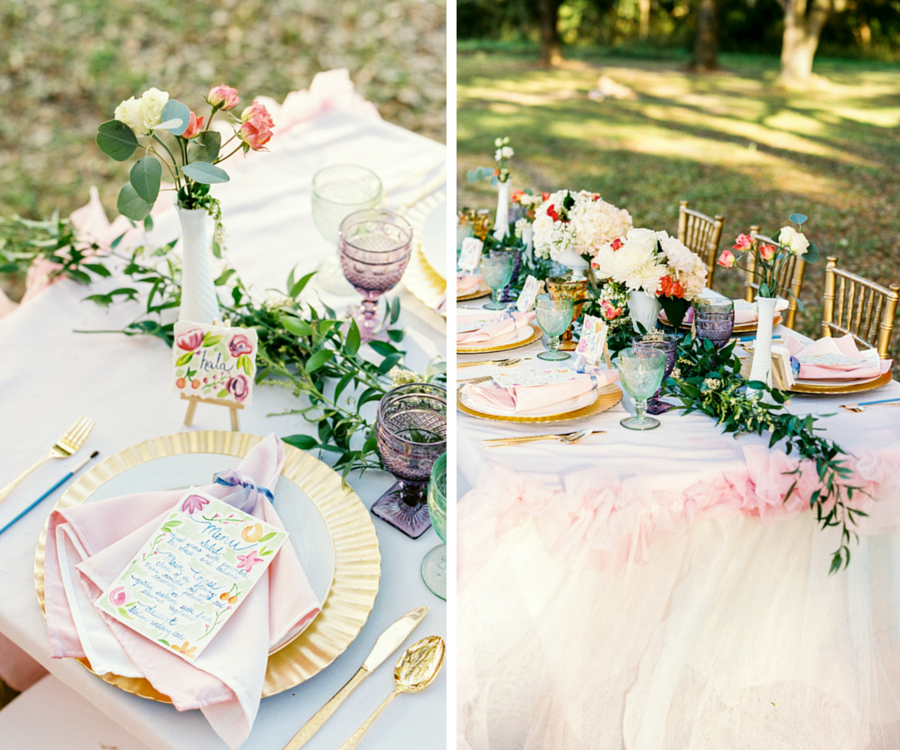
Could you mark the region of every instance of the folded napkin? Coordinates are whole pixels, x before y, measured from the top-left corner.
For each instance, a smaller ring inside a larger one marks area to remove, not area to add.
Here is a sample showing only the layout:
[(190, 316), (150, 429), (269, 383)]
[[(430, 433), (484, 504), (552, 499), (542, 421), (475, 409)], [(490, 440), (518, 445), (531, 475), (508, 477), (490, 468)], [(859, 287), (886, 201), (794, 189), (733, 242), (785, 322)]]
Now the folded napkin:
[(826, 337), (806, 345), (794, 336), (787, 336), (785, 343), (789, 352), (800, 364), (799, 378), (803, 380), (826, 380), (833, 379), (850, 380), (876, 377), (889, 370), (891, 365), (891, 360), (881, 360), (874, 349), (859, 350), (852, 336), (848, 334), (840, 338)]
[(473, 292), (482, 284), (482, 278), (481, 274), (470, 274), (466, 273), (457, 275), (457, 295), (465, 295)]
[[(202, 653), (191, 663), (98, 611), (92, 604), (104, 589), (115, 579), (185, 493), (183, 489), (119, 496), (53, 512), (49, 521), (45, 560), (45, 602), (52, 658), (87, 656), (95, 673), (111, 672), (128, 677), (144, 677), (160, 692), (170, 697), (177, 710), (201, 709), (215, 731), (233, 749), (247, 738), (258, 710), (270, 648), (304, 629), (322, 609), (289, 541), (282, 547), (260, 580)], [(216, 483), (200, 489), (275, 526), (283, 527), (269, 499), (285, 462), (281, 441), (273, 434), (253, 448), (236, 470), (219, 475)]]
[[(456, 345), (472, 345), (490, 343), (503, 343), (505, 339), (513, 340), (513, 335), (519, 330), (528, 326), (535, 320), (536, 316), (535, 312), (521, 313), (517, 312), (510, 315), (502, 313), (502, 317), (495, 317), (489, 323), (474, 331), (457, 334)], [(458, 316), (458, 323), (466, 323), (465, 316)]]
[[(743, 325), (756, 322), (758, 319), (758, 306), (756, 302), (748, 302), (745, 300), (734, 300), (734, 310), (735, 314), (734, 325)], [(788, 301), (780, 298), (776, 302), (776, 315), (788, 308)], [(693, 322), (694, 316), (694, 309), (690, 306), (683, 320), (683, 324), (689, 325)], [(659, 316), (665, 321), (667, 320), (664, 310)]]
[(470, 408), (482, 411), (521, 416), (553, 407), (562, 409), (575, 403), (580, 397), (596, 388), (601, 388), (618, 380), (618, 371), (599, 371), (593, 375), (572, 373), (573, 378), (564, 382), (535, 385), (521, 385), (505, 388), (493, 380), (464, 385), (462, 391)]

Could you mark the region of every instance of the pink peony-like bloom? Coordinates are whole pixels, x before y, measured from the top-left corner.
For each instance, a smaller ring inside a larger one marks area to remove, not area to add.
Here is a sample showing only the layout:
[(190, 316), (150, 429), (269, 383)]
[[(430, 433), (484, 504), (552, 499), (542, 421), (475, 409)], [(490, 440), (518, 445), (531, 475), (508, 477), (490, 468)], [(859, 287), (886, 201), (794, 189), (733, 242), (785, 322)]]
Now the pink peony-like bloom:
[(604, 299), (601, 303), (606, 319), (611, 321), (620, 316), (623, 312), (623, 308), (616, 308), (609, 302)]
[(176, 340), (176, 346), (185, 351), (195, 351), (201, 344), (204, 337), (204, 332), (200, 329), (193, 329), (178, 336)]
[(249, 573), (251, 572), (254, 565), (258, 563), (264, 562), (262, 558), (257, 555), (255, 551), (253, 551), (245, 555), (237, 555), (238, 564), (236, 568), (242, 569)]
[(182, 504), (182, 511), (191, 514), (202, 509), (202, 508), (210, 502), (201, 496), (197, 495), (189, 495)]
[(238, 401), (244, 401), (249, 393), (249, 382), (245, 375), (236, 375), (238, 376), (230, 377), (226, 383), (226, 388), (231, 395)]
[(181, 136), (188, 139), (193, 138), (200, 133), (206, 117), (197, 117), (195, 113), (191, 110), (190, 114), (190, 118), (188, 127)]
[(207, 100), (213, 106), (223, 110), (229, 110), (235, 107), (240, 101), (236, 89), (223, 84), (211, 88)]
[(243, 334), (236, 334), (230, 339), (228, 346), (231, 355), (236, 358), (243, 354), (248, 354), (252, 353), (253, 349), (247, 336)]
[(760, 255), (763, 260), (769, 261), (775, 258), (777, 252), (777, 248), (773, 245), (769, 244), (762, 244), (759, 249)]
[(717, 264), (726, 268), (733, 268), (735, 261), (735, 257), (733, 253), (728, 250), (724, 250), (719, 257), (717, 261)]
[(111, 591), (108, 598), (111, 604), (115, 607), (120, 607), (125, 604), (127, 598), (124, 587), (119, 586)]
[(753, 243), (753, 239), (748, 235), (744, 234), (740, 234), (735, 240), (734, 249), (741, 250), (746, 250), (750, 248)]
[(271, 139), (274, 123), (265, 106), (258, 102), (254, 102), (251, 106), (246, 108), (241, 115), (242, 123), (239, 134), (240, 139), (253, 150), (262, 150), (266, 143)]

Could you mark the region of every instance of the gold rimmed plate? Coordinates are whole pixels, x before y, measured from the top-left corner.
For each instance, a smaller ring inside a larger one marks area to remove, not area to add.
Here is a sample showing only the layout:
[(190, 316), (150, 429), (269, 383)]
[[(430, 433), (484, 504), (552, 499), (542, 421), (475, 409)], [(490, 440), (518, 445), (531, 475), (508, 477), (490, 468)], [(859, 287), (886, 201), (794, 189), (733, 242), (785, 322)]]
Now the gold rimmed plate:
[(538, 326), (530, 325), (531, 333), (519, 339), (505, 344), (499, 345), (472, 346), (458, 345), (456, 350), (458, 354), (472, 354), (498, 352), (523, 347), (540, 340), (543, 334), (542, 330)]
[(490, 295), (492, 291), (487, 285), (482, 282), (476, 290), (467, 294), (459, 295), (456, 296), (457, 301), (463, 301), (481, 298)]
[[(754, 333), (757, 331), (758, 321), (747, 322), (749, 323), (737, 324), (733, 327), (733, 334), (743, 334)], [(773, 327), (780, 325), (783, 321), (783, 317), (779, 312), (773, 319)], [(692, 331), (692, 323), (682, 323), (678, 329), (685, 331)], [(666, 325), (670, 325), (667, 320), (661, 314), (660, 321)]]
[(622, 400), (623, 394), (622, 390), (614, 384), (599, 389), (593, 402), (578, 409), (544, 416), (506, 416), (491, 414), (477, 410), (465, 405), (462, 400), (461, 391), (462, 387), (488, 381), (491, 377), (484, 377), (469, 381), (459, 386), (457, 393), (457, 410), (470, 416), (491, 421), (536, 424), (543, 423), (572, 421), (596, 415), (614, 407)]
[[(274, 504), (289, 532), (306, 535), (302, 544), (294, 546), (320, 600), (322, 585), (327, 585), (322, 611), (305, 630), (270, 654), (262, 697), (273, 695), (302, 683), (332, 663), (354, 641), (370, 615), (378, 591), (381, 569), (381, 556), (374, 525), (363, 503), (330, 467), (306, 453), (285, 444), (285, 461)], [(209, 484), (212, 472), (234, 468), (262, 438), (233, 432), (204, 431), (179, 433), (139, 443), (110, 456), (81, 477), (57, 502), (55, 510), (118, 495), (147, 490)], [(127, 692), (156, 701), (168, 702), (169, 698), (155, 690), (147, 680), (106, 673), (98, 677)], [(39, 602), (44, 609), (44, 558), (46, 535), (46, 523), (40, 536), (35, 561), (35, 581)], [(78, 659), (90, 671), (91, 667), (87, 659)]]
[(817, 395), (838, 395), (863, 392), (879, 388), (891, 382), (894, 379), (890, 370), (876, 378), (854, 382), (843, 382), (832, 384), (825, 384), (820, 382), (812, 383), (795, 382), (789, 390), (790, 393)]

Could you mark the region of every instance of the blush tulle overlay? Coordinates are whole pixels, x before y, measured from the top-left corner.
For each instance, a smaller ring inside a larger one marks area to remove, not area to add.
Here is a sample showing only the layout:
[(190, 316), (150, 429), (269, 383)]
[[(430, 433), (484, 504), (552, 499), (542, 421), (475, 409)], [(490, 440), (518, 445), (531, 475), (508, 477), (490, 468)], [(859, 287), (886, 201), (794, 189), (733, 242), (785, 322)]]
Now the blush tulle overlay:
[[(177, 710), (201, 709), (215, 731), (233, 749), (247, 738), (258, 710), (270, 648), (306, 628), (321, 608), (289, 540), (282, 548), (257, 584), (206, 649), (191, 663), (97, 611), (92, 603), (117, 576), (185, 493), (181, 489), (115, 497), (52, 512), (48, 527), (45, 560), (45, 602), (52, 658), (87, 657), (96, 673), (112, 672), (127, 677), (145, 677), (158, 691), (170, 697)], [(215, 483), (202, 490), (276, 526), (283, 527), (273, 506), (259, 487), (277, 494), (276, 486), (284, 460), (283, 446), (276, 436), (271, 434), (250, 451), (233, 474), (244, 481), (236, 486)]]
[(458, 746), (461, 750), (623, 750), (894, 750), (900, 747), (900, 507), (900, 448), (887, 455), (866, 454), (853, 461), (854, 480), (870, 494), (857, 500), (867, 513), (848, 569), (829, 576), (830, 557), (840, 542), (836, 530), (820, 531), (814, 513), (803, 511), (815, 482), (805, 476), (796, 502), (784, 503), (783, 471), (797, 463), (782, 453), (747, 448), (745, 469), (732, 477), (713, 474), (680, 491), (663, 491), (638, 477), (620, 482), (594, 470), (570, 476), (563, 489), (546, 489), (493, 463), (459, 505)]

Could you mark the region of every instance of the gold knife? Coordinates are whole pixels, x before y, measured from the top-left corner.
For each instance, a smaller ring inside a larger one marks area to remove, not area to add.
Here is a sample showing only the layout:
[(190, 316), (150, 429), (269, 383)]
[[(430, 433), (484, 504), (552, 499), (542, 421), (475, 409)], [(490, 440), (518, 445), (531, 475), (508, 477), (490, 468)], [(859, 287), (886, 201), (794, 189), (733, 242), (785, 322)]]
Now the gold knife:
[(359, 669), (341, 689), (306, 723), (282, 750), (299, 750), (324, 724), (357, 686), (386, 659), (398, 649), (428, 612), (428, 606), (421, 606), (409, 612), (389, 627), (380, 635), (367, 658)]

